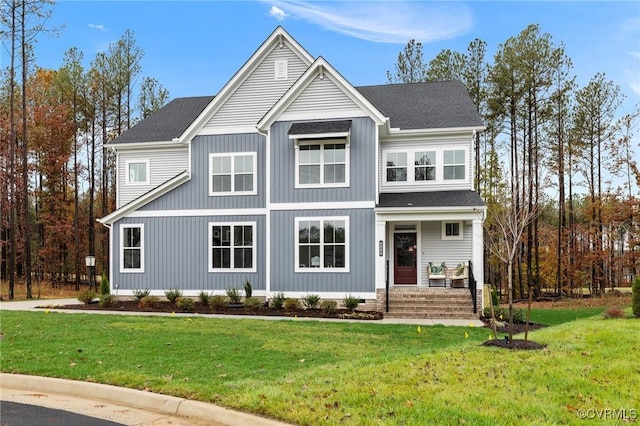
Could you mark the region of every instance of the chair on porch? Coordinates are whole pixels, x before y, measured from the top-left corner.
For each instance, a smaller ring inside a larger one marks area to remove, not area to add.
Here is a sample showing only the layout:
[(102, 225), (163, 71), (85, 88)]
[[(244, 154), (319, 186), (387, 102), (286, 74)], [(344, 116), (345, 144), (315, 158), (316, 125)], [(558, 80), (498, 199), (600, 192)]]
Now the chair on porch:
[[(446, 287), (447, 271), (446, 267), (445, 262), (438, 263), (430, 262), (427, 268), (427, 274), (429, 285), (430, 286)], [(438, 285), (432, 285), (432, 281), (436, 281)]]
[(449, 277), (452, 288), (465, 288), (465, 282), (469, 277), (469, 270), (468, 265), (464, 263), (460, 263), (454, 268), (448, 268)]

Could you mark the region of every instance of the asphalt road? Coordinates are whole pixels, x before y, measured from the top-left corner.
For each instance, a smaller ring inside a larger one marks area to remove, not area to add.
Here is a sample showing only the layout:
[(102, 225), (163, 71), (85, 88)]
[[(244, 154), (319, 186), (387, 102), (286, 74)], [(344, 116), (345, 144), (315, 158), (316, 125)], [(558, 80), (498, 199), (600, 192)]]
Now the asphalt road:
[(19, 403), (6, 401), (0, 401), (0, 425), (5, 426), (33, 426), (37, 425), (50, 426), (54, 425), (67, 426), (121, 426), (121, 424), (101, 419), (86, 416), (66, 411)]

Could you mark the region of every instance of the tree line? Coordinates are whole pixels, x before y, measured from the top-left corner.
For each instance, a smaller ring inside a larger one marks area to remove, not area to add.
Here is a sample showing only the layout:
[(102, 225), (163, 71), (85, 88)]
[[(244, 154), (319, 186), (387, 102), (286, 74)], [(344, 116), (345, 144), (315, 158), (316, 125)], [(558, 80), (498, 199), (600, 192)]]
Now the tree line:
[(3, 0), (0, 14), (3, 47), (9, 59), (9, 65), (2, 70), (0, 86), (0, 131), (2, 158), (0, 166), (0, 240), (2, 252), (0, 268), (0, 279), (9, 281), (9, 299), (13, 298), (16, 279), (24, 279), (28, 298), (32, 297), (33, 279), (72, 281), (79, 288), (85, 268), (84, 261), (86, 255), (96, 256), (96, 271), (107, 273), (109, 268), (108, 229), (97, 225), (96, 219), (115, 210), (115, 157), (105, 144), (166, 103), (169, 92), (154, 78), (141, 76), (140, 62), (145, 53), (137, 44), (133, 31), (128, 30), (104, 52), (97, 53), (88, 67), (84, 67), (84, 53), (73, 47), (65, 53), (62, 66), (58, 70), (38, 68), (33, 47), (39, 35), (60, 30), (46, 28), (45, 24), (52, 12), (53, 0)]
[[(537, 25), (530, 25), (498, 46), (492, 59), (487, 57), (487, 43), (479, 38), (471, 41), (466, 52), (443, 50), (428, 62), (424, 62), (422, 44), (411, 39), (399, 54), (394, 72), (386, 72), (389, 83), (455, 80), (463, 81), (487, 129), (476, 136), (474, 143), (475, 187), (487, 203), (488, 213), (485, 225), (485, 279), (501, 292), (506, 291), (505, 283), (513, 279), (512, 296), (523, 298), (531, 293), (580, 294), (585, 288), (592, 294), (601, 294), (608, 288), (629, 284), (640, 271), (640, 212), (639, 197), (640, 175), (634, 151), (634, 136), (640, 116), (639, 105), (631, 113), (621, 114), (619, 110), (624, 98), (621, 88), (602, 73), (595, 74), (582, 88), (577, 84), (572, 62), (566, 53), (564, 45), (555, 41)], [(511, 259), (507, 254), (513, 245), (513, 268), (509, 268)]]

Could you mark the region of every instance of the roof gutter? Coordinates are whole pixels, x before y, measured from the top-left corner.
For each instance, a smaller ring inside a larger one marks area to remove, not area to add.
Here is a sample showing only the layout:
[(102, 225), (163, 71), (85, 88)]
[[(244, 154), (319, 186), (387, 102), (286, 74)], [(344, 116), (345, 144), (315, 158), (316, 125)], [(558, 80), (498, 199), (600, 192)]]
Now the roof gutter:
[(153, 147), (153, 148), (162, 147), (180, 147), (183, 145), (178, 138), (175, 138), (171, 141), (140, 142), (118, 143), (111, 143), (107, 144), (107, 147), (112, 148), (116, 148), (120, 150), (126, 150), (130, 149), (132, 150), (137, 149), (141, 149)]

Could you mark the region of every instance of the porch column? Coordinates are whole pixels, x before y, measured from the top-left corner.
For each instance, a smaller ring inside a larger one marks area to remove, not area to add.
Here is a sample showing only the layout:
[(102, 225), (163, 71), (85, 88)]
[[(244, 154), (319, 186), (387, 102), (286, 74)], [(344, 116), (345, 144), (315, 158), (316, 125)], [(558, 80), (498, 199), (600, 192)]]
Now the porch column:
[(386, 282), (386, 268), (387, 250), (386, 243), (387, 245), (386, 236), (386, 221), (376, 217), (375, 238), (375, 285), (376, 289), (384, 289)]
[(477, 282), (478, 289), (483, 289), (484, 283), (484, 278), (483, 249), (484, 245), (483, 240), (483, 220), (478, 218), (479, 219), (473, 219), (472, 225), (473, 243), (472, 253), (473, 271), (473, 275)]

